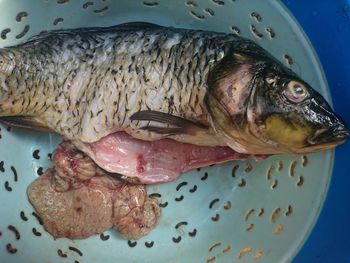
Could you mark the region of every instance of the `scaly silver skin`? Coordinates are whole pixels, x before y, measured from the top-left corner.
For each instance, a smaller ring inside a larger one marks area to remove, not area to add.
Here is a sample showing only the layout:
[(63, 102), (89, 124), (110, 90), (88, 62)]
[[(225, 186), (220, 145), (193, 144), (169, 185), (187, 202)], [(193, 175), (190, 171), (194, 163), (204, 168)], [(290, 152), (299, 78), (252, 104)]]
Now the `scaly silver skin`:
[[(136, 111), (149, 109), (173, 114), (200, 123), (209, 124), (208, 114), (203, 102), (207, 87), (207, 77), (209, 72), (225, 55), (232, 46), (239, 44), (240, 39), (232, 35), (208, 32), (167, 28), (154, 28), (142, 29), (132, 28), (128, 30), (115, 28), (109, 29), (78, 29), (45, 33), (21, 45), (0, 50), (0, 79), (1, 83), (0, 116), (19, 115), (36, 116), (52, 129), (69, 139), (92, 143), (113, 132), (122, 130), (137, 138), (148, 140), (159, 139), (165, 136), (139, 129), (149, 123), (144, 121), (132, 122), (128, 119)], [(180, 141), (203, 145), (223, 145), (210, 128), (208, 133), (194, 137), (190, 135), (174, 135), (173, 138)]]

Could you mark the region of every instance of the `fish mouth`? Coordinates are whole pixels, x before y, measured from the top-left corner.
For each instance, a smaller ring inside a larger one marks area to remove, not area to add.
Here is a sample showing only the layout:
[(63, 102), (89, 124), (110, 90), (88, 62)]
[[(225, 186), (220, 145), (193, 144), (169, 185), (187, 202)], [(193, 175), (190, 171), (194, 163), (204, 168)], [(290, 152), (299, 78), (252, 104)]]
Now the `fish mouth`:
[(307, 139), (308, 144), (312, 146), (319, 145), (337, 145), (345, 142), (345, 141), (348, 137), (350, 133), (349, 129), (343, 124), (339, 124), (329, 129), (320, 129), (315, 132), (315, 134)]

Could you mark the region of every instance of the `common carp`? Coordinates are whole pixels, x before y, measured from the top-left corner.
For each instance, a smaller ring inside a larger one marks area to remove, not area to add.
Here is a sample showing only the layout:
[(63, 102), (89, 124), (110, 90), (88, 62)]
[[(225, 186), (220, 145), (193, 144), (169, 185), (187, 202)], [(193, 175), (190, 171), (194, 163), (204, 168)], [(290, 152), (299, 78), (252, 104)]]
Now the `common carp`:
[(1, 120), (11, 125), (59, 133), (76, 145), (98, 147), (98, 143), (108, 136), (119, 132), (126, 133), (136, 140), (152, 141), (166, 139), (201, 147), (230, 147), (234, 152), (251, 155), (265, 155), (285, 153), (301, 154), (328, 149), (344, 142), (349, 133), (344, 123), (333, 111), (324, 98), (307, 83), (253, 41), (231, 34), (165, 27), (144, 23), (129, 23), (107, 28), (84, 28), (44, 32), (19, 45), (0, 49), (0, 112)]

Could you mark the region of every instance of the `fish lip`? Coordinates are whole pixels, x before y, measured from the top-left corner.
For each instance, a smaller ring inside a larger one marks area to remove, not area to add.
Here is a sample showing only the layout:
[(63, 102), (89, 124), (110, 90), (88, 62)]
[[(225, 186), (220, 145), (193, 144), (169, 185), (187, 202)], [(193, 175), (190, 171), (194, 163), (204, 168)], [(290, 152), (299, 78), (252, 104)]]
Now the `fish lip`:
[(322, 145), (323, 144), (340, 144), (345, 142), (348, 137), (349, 137), (350, 133), (349, 129), (343, 124), (340, 124), (336, 126), (328, 129), (321, 129), (315, 132), (315, 134), (307, 139), (307, 141), (310, 145), (314, 145), (318, 144)]
[(341, 128), (337, 128), (334, 132), (333, 130), (333, 135), (338, 138), (342, 138), (346, 139), (349, 136), (350, 132), (348, 128), (344, 125), (343, 124)]

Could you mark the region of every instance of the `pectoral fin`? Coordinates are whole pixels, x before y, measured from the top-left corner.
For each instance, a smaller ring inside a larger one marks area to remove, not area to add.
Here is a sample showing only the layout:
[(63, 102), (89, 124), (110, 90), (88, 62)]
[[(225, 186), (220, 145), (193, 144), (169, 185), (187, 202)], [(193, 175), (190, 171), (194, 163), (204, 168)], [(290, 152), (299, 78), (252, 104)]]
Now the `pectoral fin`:
[(200, 132), (208, 131), (208, 127), (202, 124), (196, 123), (181, 117), (175, 116), (171, 114), (156, 111), (148, 110), (140, 111), (132, 115), (130, 118), (131, 121), (152, 121), (169, 125), (169, 127), (145, 126), (141, 128), (143, 129), (162, 134), (169, 134), (173, 135), (180, 134), (189, 134), (194, 135)]
[(141, 129), (160, 134), (169, 135), (175, 135), (184, 133), (183, 129), (178, 127), (166, 127), (148, 126), (143, 126), (145, 127), (141, 127)]
[(55, 132), (50, 128), (42, 121), (39, 118), (30, 116), (3, 116), (5, 117), (0, 117), (0, 122), (12, 127), (15, 127), (29, 129), (37, 131), (48, 132)]

